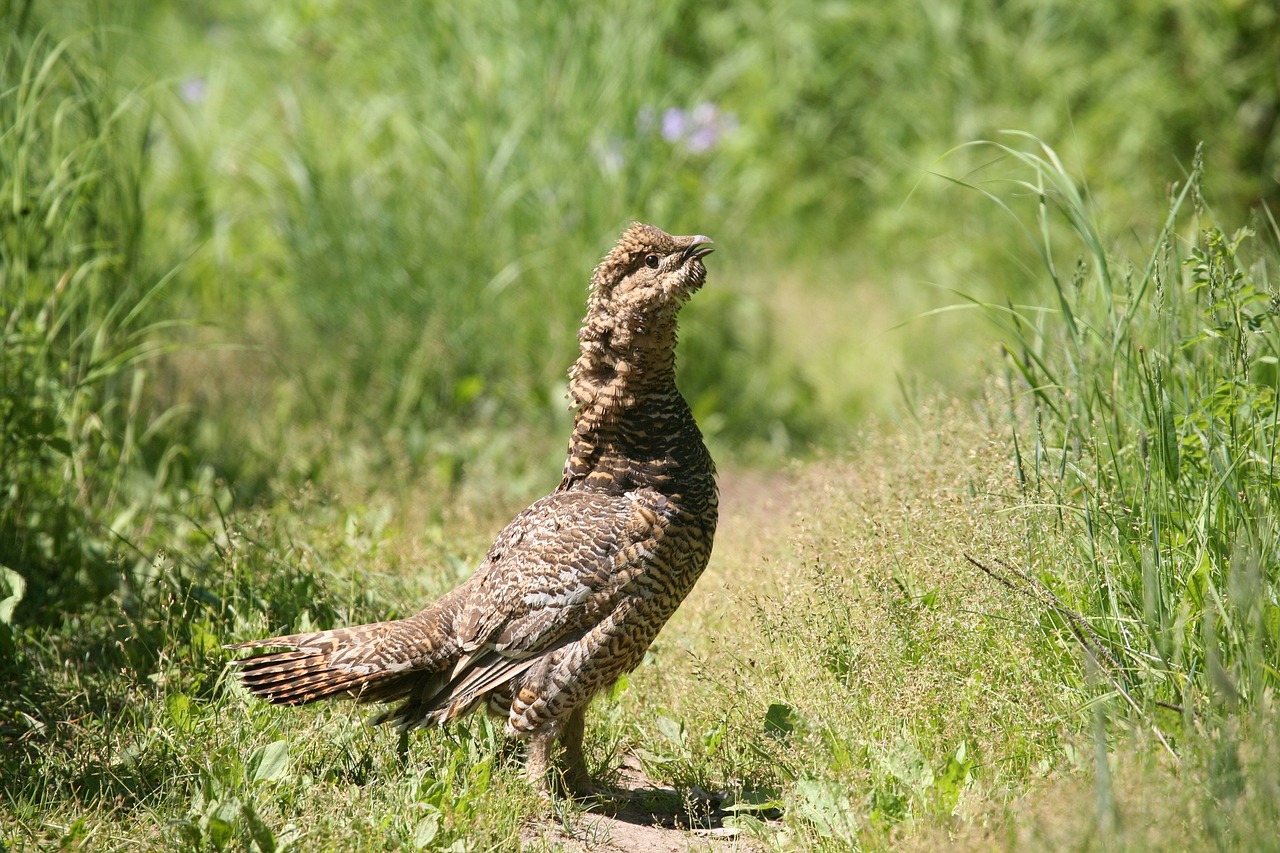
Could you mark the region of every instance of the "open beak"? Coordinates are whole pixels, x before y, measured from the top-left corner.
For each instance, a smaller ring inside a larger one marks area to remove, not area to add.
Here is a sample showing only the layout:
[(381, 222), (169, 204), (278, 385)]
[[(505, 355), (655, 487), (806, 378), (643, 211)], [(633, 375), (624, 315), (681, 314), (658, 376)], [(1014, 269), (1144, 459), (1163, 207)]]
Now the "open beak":
[(691, 238), (691, 244), (683, 251), (681, 262), (683, 263), (692, 258), (702, 258), (714, 251), (714, 247), (710, 238), (703, 235), (698, 235)]

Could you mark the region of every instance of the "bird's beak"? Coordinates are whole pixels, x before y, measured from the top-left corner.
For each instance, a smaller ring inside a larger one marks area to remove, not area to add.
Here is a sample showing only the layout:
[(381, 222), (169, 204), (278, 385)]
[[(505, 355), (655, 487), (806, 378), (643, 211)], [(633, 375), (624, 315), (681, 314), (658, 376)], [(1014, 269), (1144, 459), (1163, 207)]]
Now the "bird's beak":
[(691, 244), (683, 251), (681, 263), (687, 262), (691, 258), (701, 258), (709, 254), (714, 251), (711, 238), (702, 235), (698, 235), (691, 238)]

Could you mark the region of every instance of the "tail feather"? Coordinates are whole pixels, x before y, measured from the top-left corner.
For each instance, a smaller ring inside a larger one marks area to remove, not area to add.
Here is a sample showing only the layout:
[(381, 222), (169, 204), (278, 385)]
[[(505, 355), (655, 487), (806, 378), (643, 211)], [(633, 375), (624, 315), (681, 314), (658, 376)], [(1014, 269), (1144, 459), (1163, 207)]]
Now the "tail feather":
[(321, 666), (308, 670), (297, 670), (265, 676), (249, 671), (242, 672), (241, 681), (252, 692), (277, 704), (301, 704), (346, 693), (354, 697), (363, 692), (362, 687), (369, 682), (368, 676), (355, 676), (326, 669)]
[(443, 649), (416, 625), (411, 627), (400, 620), (310, 633), (289, 635), (229, 645), (228, 649), (245, 650), (280, 648), (285, 650), (254, 655), (232, 663), (239, 668), (239, 680), (253, 694), (278, 705), (301, 705), (329, 698), (349, 698), (361, 702), (394, 700), (409, 695), (417, 681), (430, 676)]

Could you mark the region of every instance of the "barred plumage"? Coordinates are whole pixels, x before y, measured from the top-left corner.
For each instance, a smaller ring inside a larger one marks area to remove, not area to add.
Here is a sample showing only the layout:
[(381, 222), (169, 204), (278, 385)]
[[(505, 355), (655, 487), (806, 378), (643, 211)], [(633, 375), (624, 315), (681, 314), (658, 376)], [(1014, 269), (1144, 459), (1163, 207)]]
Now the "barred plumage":
[(569, 388), (577, 412), (561, 483), (552, 493), (520, 513), (501, 533), (471, 578), (413, 617), (402, 620), (252, 641), (231, 646), (236, 649), (285, 648), (239, 661), (241, 682), (254, 694), (277, 704), (294, 705), (330, 698), (396, 703), (374, 719), (406, 728), (447, 722), (481, 705), (506, 718), (507, 734), (531, 739), (526, 773), (534, 784), (545, 787), (555, 741), (565, 745), (564, 778), (572, 790), (589, 782), (580, 747), (586, 706), (598, 691), (638, 664), (658, 632), (689, 591), (709, 560), (716, 524), (718, 503), (713, 464), (688, 406), (675, 386), (676, 313), (706, 279), (702, 258), (712, 250), (706, 236), (675, 237), (638, 222), (627, 229), (595, 270)]

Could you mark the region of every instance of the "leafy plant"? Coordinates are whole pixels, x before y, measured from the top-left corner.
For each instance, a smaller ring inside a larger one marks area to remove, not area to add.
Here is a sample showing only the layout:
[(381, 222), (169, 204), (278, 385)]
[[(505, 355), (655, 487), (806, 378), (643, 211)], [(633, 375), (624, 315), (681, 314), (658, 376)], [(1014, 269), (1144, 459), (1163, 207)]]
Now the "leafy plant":
[[(1133, 261), (1114, 255), (1094, 217), (1088, 195), (1048, 145), (1021, 134), (1029, 149), (986, 142), (1026, 175), (1008, 183), (1035, 207), (1031, 226), (996, 191), (966, 180), (1016, 217), (1044, 264), (1051, 304), (996, 305), (974, 300), (1003, 331), (1010, 374), (1014, 461), (1029, 498), (1049, 501), (1061, 529), (1074, 537), (1073, 560), (1036, 567), (1033, 583), (1082, 638), (1105, 686), (1172, 752), (1183, 739), (1195, 739), (1203, 722), (1261, 706), (1280, 681), (1274, 662), (1280, 650), (1280, 578), (1275, 507), (1280, 491), (1276, 468), (1278, 359), (1280, 355), (1280, 306), (1272, 276), (1280, 231), (1266, 213), (1258, 222), (1269, 231), (1270, 243), (1257, 248), (1255, 228), (1224, 232), (1204, 202), (1204, 171), (1199, 155), (1187, 179), (1173, 188), (1165, 226), (1148, 254)], [(1080, 256), (1069, 275), (1060, 261), (1063, 239), (1075, 239)]]
[(122, 539), (130, 542), (154, 510), (157, 487), (167, 479), (182, 453), (162, 437), (174, 409), (155, 417), (145, 399), (148, 376), (143, 363), (172, 348), (162, 335), (174, 322), (156, 318), (156, 304), (170, 279), (166, 275), (149, 280), (143, 249), (142, 185), (146, 168), (147, 117), (139, 102), (114, 87), (107, 66), (94, 60), (94, 46), (81, 37), (58, 42), (41, 35), (8, 41), (0, 61), (0, 159), (9, 165), (0, 181), (0, 319), (4, 323), (0, 367), (0, 537), (0, 563), (26, 580), (26, 592), (12, 620), (56, 619), (115, 590), (124, 575), (117, 553)]

